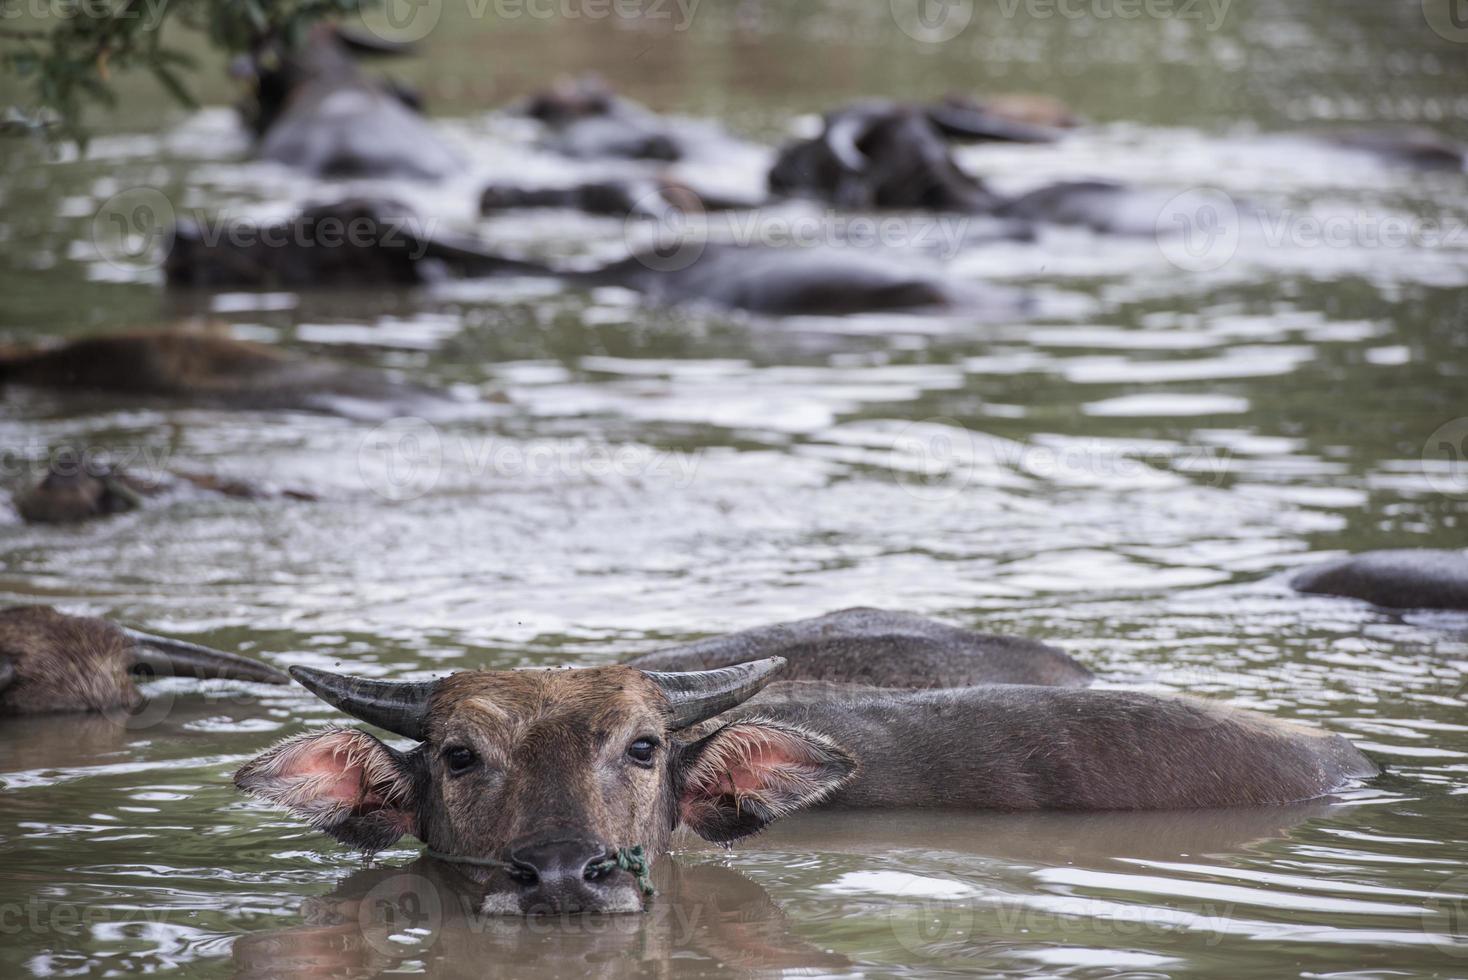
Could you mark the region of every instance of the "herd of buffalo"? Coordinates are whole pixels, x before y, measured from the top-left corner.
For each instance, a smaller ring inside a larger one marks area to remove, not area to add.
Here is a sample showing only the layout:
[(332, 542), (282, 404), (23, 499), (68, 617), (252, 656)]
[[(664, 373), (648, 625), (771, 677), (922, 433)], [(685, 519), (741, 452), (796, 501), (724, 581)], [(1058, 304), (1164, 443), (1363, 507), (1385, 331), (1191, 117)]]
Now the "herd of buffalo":
[[(412, 835), (477, 888), (489, 913), (632, 911), (645, 907), (636, 872), (615, 858), (636, 846), (649, 862), (668, 849), (679, 827), (721, 844), (747, 837), (782, 815), (809, 807), (1034, 810), (1151, 810), (1276, 805), (1324, 797), (1378, 771), (1343, 737), (1206, 700), (1092, 687), (1092, 673), (1061, 650), (1034, 640), (977, 633), (898, 612), (859, 608), (709, 639), (591, 668), (456, 672), (430, 681), (368, 680), (296, 665), (286, 673), (259, 661), (36, 605), (0, 610), (0, 719), (43, 713), (131, 711), (145, 700), (136, 680), (164, 676), (300, 685), (351, 716), (407, 741), (398, 748), (359, 728), (333, 728), (292, 736), (239, 769), (234, 781), (246, 793), (284, 806), (335, 838), (370, 853)], [(546, 276), (574, 285), (623, 285), (660, 302), (700, 302), (776, 315), (945, 307), (1012, 311), (1015, 296), (844, 250), (785, 250), (712, 242), (692, 265), (675, 269), (634, 256), (594, 269), (561, 269), (497, 254), (480, 240), (427, 234), (396, 201), (353, 196), (309, 206), (283, 224), (243, 237), (180, 224), (164, 266), (171, 287), (212, 289), (408, 285), (446, 276)], [(839, 208), (926, 210), (986, 215), (1017, 237), (1041, 223), (1083, 224), (1101, 233), (1129, 234), (1126, 186), (1097, 182), (1057, 184), (1013, 198), (995, 193), (953, 161), (952, 141), (1055, 141), (1077, 120), (1042, 98), (979, 103), (952, 97), (929, 105), (865, 101), (828, 114), (819, 133), (781, 148), (767, 178), (771, 198), (811, 198)], [(206, 332), (143, 331), (0, 352), (0, 383), (231, 408), (327, 410), (331, 397), (402, 401), (441, 397), (432, 389)], [(321, 176), (443, 179), (465, 163), (423, 118), (413, 92), (369, 76), (357, 63), (363, 39), (323, 28), (298, 48), (261, 51), (244, 66), (256, 93), (245, 115), (262, 157)], [(556, 85), (517, 107), (543, 128), (546, 145), (573, 157), (681, 161), (733, 137), (714, 126), (672, 122), (586, 78)], [(1391, 609), (1468, 609), (1468, 551), (1399, 550), (1362, 554), (1297, 572), (1288, 584), (1301, 592), (1353, 598)], [(680, 211), (750, 208), (763, 202), (720, 199), (663, 176), (552, 188), (498, 184), (483, 189), (483, 211), (557, 206), (637, 220)], [(159, 484), (61, 456), (40, 482), (16, 491), (16, 511), (32, 523), (75, 523), (142, 506)], [(1332, 134), (1336, 143), (1419, 167), (1463, 167), (1462, 150), (1423, 134)], [(178, 472), (168, 477), (210, 494), (310, 496)], [(366, 238), (321, 248), (313, 236), (329, 222), (368, 228)]]

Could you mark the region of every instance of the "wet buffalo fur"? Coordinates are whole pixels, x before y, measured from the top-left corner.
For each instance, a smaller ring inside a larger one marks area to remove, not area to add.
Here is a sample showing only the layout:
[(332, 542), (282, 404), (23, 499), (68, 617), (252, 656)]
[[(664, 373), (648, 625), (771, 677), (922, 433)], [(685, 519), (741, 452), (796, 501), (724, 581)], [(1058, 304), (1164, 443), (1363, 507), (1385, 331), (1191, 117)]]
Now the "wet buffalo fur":
[(0, 609), (0, 716), (74, 712), (130, 711), (143, 700), (133, 681), (134, 676), (183, 676), (199, 678), (228, 678), (275, 684), (287, 683), (290, 678), (267, 664), (185, 642), (125, 629), (100, 618), (65, 615), (48, 606), (34, 605)]
[(142, 699), (131, 678), (133, 642), (118, 626), (100, 618), (69, 616), (47, 606), (21, 606), (0, 610), (0, 716), (77, 711), (99, 711), (134, 708)]
[(809, 619), (746, 630), (630, 658), (626, 664), (643, 670), (686, 671), (724, 667), (776, 655), (788, 661), (780, 676), (782, 681), (823, 681), (893, 688), (947, 688), (996, 683), (1071, 686), (1089, 685), (1093, 674), (1062, 651), (1038, 641), (965, 630), (903, 612), (866, 608), (853, 608)]
[[(747, 837), (786, 813), (810, 807), (1041, 810), (1174, 809), (1288, 803), (1320, 797), (1377, 771), (1351, 744), (1338, 736), (1211, 702), (1133, 692), (1011, 685), (924, 691), (887, 691), (817, 683), (814, 697), (801, 697), (798, 682), (780, 696), (745, 705), (680, 733), (669, 729), (669, 706), (655, 682), (630, 666), (569, 671), (466, 672), (448, 676), (430, 689), (426, 737), (411, 751), (397, 751), (363, 732), (339, 729), (303, 734), (278, 745), (238, 770), (236, 784), (255, 796), (287, 806), (326, 832), (360, 849), (380, 849), (408, 832), (441, 853), (504, 860), (528, 840), (591, 840), (609, 850), (641, 843), (652, 856), (664, 851), (679, 824), (721, 844)], [(487, 911), (529, 911), (522, 888), (501, 869), (464, 866), (488, 888)], [(622, 883), (576, 906), (626, 911), (638, 907)], [(655, 746), (645, 764), (632, 755), (638, 743)]]
[(736, 709), (718, 721), (780, 725), (823, 734), (858, 759), (859, 773), (822, 803), (833, 808), (913, 807), (1012, 810), (1161, 810), (1284, 804), (1318, 798), (1377, 772), (1377, 768), (1343, 737), (1220, 704), (1191, 698), (1124, 691), (1005, 685), (927, 691), (858, 691), (843, 697), (785, 697)]
[(1368, 552), (1308, 568), (1294, 575), (1290, 585), (1302, 592), (1354, 598), (1387, 608), (1468, 610), (1468, 550), (1398, 549)]
[(0, 351), (0, 384), (183, 400), (195, 403), (238, 408), (295, 408), (331, 412), (332, 396), (361, 400), (413, 400), (442, 398), (430, 389), (393, 380), (379, 372), (296, 357), (263, 345), (236, 340), (218, 332), (142, 331), (77, 339), (49, 349)]

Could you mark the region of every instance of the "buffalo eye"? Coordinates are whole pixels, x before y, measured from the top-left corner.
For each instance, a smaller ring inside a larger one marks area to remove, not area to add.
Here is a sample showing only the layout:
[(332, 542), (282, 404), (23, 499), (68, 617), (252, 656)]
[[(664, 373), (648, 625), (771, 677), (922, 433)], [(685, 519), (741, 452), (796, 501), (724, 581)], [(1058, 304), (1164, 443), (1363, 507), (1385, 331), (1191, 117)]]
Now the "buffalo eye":
[(473, 767), (478, 760), (478, 756), (472, 749), (461, 746), (452, 746), (445, 749), (443, 753), (443, 758), (451, 774), (460, 774)]
[(645, 767), (651, 767), (655, 759), (656, 751), (660, 744), (656, 738), (639, 738), (631, 743), (627, 749), (627, 755), (635, 764)]

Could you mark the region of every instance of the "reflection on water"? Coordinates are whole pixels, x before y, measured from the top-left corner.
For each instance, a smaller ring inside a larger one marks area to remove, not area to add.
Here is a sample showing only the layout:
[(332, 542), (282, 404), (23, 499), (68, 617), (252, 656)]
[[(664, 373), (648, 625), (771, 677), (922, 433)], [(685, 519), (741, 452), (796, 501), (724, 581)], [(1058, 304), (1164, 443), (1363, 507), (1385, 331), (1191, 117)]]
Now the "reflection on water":
[[(236, 796), (226, 774), (279, 737), (341, 717), (300, 691), (221, 683), (152, 685), (157, 723), (127, 730), (100, 718), (8, 721), (0, 735), (0, 969), (7, 974), (100, 975), (178, 969), (200, 975), (692, 975), (1362, 976), (1464, 973), (1468, 848), (1460, 802), (1468, 791), (1468, 619), (1379, 612), (1348, 601), (1289, 594), (1282, 574), (1315, 558), (1379, 546), (1468, 546), (1458, 472), (1424, 452), (1439, 429), (1462, 415), (1468, 243), (1460, 234), (1382, 242), (1382, 230), (1468, 223), (1468, 177), (1410, 172), (1274, 134), (1358, 121), (1421, 123), (1468, 135), (1464, 50), (1425, 29), (1419, 4), (1235, 2), (1221, 22), (1010, 16), (985, 4), (955, 42), (924, 47), (893, 29), (887, 5), (742, 3), (702, 9), (688, 30), (577, 20), (476, 22), (448, 3), (426, 58), (398, 69), (423, 88), (475, 172), (444, 187), (396, 189), (434, 219), (528, 254), (587, 261), (622, 255), (630, 234), (621, 222), (552, 213), (475, 218), (478, 184), (494, 176), (569, 182), (600, 170), (540, 152), (526, 127), (487, 110), (563, 71), (591, 67), (660, 109), (715, 116), (752, 140), (778, 140), (792, 116), (868, 94), (914, 97), (1036, 89), (1064, 97), (1093, 123), (1056, 147), (967, 147), (963, 161), (1005, 192), (1060, 178), (1110, 176), (1170, 193), (1220, 187), (1248, 217), (1229, 255), (1170, 253), (1152, 241), (1046, 230), (1035, 243), (987, 244), (981, 228), (956, 228), (956, 250), (914, 251), (960, 275), (1029, 290), (1040, 312), (1023, 323), (884, 316), (779, 321), (646, 305), (616, 290), (566, 294), (543, 282), (455, 283), (404, 293), (161, 295), (155, 270), (105, 261), (88, 228), (102, 202), (135, 183), (161, 188), (181, 207), (270, 219), (324, 187), (238, 158), (245, 146), (223, 109), (165, 121), (146, 97), (82, 158), (44, 165), (33, 147), (5, 144), (0, 231), (0, 341), (209, 317), (247, 338), (398, 372), (481, 401), (472, 414), (429, 422), (63, 400), (8, 391), (0, 424), (7, 488), (57, 443), (107, 448), (135, 470), (188, 469), (312, 491), (318, 501), (180, 496), (81, 529), (31, 528), (0, 515), (0, 591), (292, 663), (404, 678), (460, 667), (606, 661), (659, 644), (867, 603), (1059, 642), (1111, 684), (1191, 691), (1342, 731), (1385, 764), (1386, 777), (1351, 798), (1279, 810), (1137, 815), (803, 815), (726, 854), (691, 842), (658, 869), (655, 913), (554, 929), (475, 916), (441, 872), (400, 848), (369, 867), (287, 817)], [(747, 147), (684, 175), (736, 191), (755, 185), (769, 151)], [(762, 216), (772, 224), (822, 217), (793, 205)]]

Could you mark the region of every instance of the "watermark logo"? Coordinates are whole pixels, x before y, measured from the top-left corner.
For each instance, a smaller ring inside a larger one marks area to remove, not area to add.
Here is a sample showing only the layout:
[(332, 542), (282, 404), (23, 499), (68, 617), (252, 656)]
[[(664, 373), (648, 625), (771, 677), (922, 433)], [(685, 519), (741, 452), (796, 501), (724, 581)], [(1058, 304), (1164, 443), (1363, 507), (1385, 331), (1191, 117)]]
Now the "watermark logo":
[(156, 269), (171, 250), (175, 224), (175, 212), (168, 197), (154, 187), (140, 186), (122, 191), (105, 201), (93, 217), (91, 229), (92, 240), (99, 254), (114, 267), (131, 270)]
[(427, 420), (417, 417), (405, 416), (391, 419), (375, 427), (364, 438), (358, 449), (357, 463), (359, 476), (372, 491), (389, 501), (400, 502), (415, 499), (431, 491), (438, 484), (443, 464), (443, 443), (437, 428)]
[(444, 903), (438, 889), (428, 877), (410, 872), (405, 872), (388, 877), (375, 885), (363, 898), (358, 907), (358, 924), (364, 939), (374, 950), (386, 956), (399, 957), (428, 949), (438, 941), (444, 922)]
[(910, 423), (899, 432), (891, 447), (888, 464), (898, 484), (913, 497), (926, 502), (937, 502), (950, 499), (963, 491), (972, 480), (976, 461), (975, 437), (955, 419), (938, 417)]
[(1422, 915), (1422, 923), (1424, 931), (1438, 949), (1456, 956), (1468, 957), (1468, 876), (1459, 875), (1448, 879), (1435, 889), (1427, 899)]
[(1468, 417), (1460, 417), (1445, 423), (1432, 433), (1424, 445), (1421, 456), (1423, 475), (1435, 491), (1446, 496), (1458, 498), (1468, 498)]
[[(651, 270), (659, 272), (676, 272), (686, 270), (704, 254), (709, 238), (708, 215), (696, 194), (681, 195), (676, 205), (670, 202), (661, 190), (655, 190), (640, 198), (629, 213), (624, 226), (624, 237), (628, 242), (641, 241), (641, 246), (635, 249), (636, 260)], [(650, 245), (645, 240), (649, 214), (653, 215), (653, 239)]]
[(1451, 42), (1460, 43), (1468, 43), (1468, 0), (1422, 0), (1424, 17), (1430, 28), (1441, 37)]
[(1220, 190), (1205, 188), (1194, 188), (1177, 195), (1167, 201), (1160, 210), (1155, 223), (1155, 239), (1159, 249), (1168, 262), (1185, 271), (1202, 272), (1217, 270), (1231, 261), (1238, 249), (1241, 234), (1239, 209), (1231, 196)]
[(366, 30), (387, 42), (397, 44), (407, 44), (419, 41), (428, 36), (437, 25), (442, 15), (442, 0), (384, 0), (378, 16), (362, 16), (361, 23)]
[(923, 43), (936, 44), (954, 39), (968, 27), (974, 16), (974, 0), (890, 0), (891, 13), (895, 22), (901, 31), (912, 39)]

